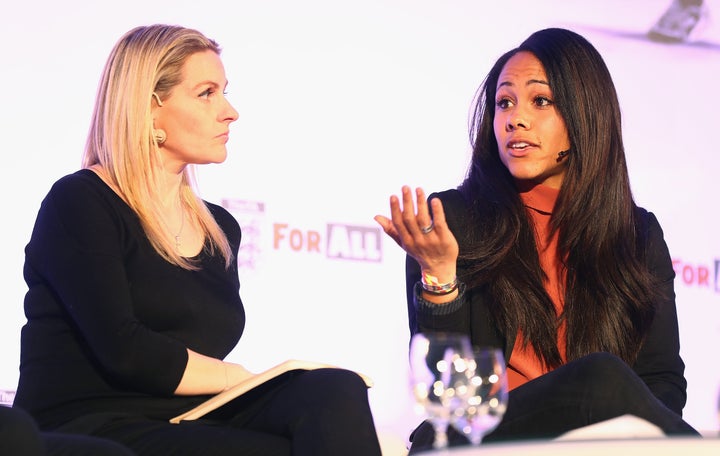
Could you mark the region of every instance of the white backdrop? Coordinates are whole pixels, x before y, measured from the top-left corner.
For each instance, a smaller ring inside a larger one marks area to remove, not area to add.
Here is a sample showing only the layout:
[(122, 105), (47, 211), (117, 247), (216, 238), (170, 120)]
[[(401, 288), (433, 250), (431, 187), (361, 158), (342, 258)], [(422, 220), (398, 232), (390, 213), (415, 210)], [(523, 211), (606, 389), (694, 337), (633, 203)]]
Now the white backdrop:
[[(22, 278), (23, 252), (40, 202), (54, 180), (78, 168), (100, 71), (114, 42), (135, 25), (163, 22), (195, 27), (222, 44), (230, 98), (241, 116), (231, 129), (228, 162), (200, 169), (200, 188), (205, 199), (224, 204), (241, 220), (245, 234), (241, 260), (242, 294), (248, 317), (247, 331), (230, 359), (259, 370), (288, 357), (321, 360), (362, 371), (375, 379), (371, 402), (380, 431), (404, 439), (417, 421), (406, 387), (407, 322), (404, 293), (404, 253), (382, 234), (371, 217), (388, 212), (388, 197), (406, 183), (432, 191), (455, 187), (463, 178), (468, 160), (467, 118), (474, 92), (496, 58), (535, 30), (550, 26), (569, 27), (587, 36), (604, 55), (617, 84), (623, 110), (626, 146), (635, 196), (640, 204), (655, 212), (663, 226), (678, 273), (676, 284), (682, 347), (689, 385), (686, 419), (701, 431), (716, 431), (720, 366), (711, 348), (720, 346), (720, 249), (717, 175), (720, 160), (715, 139), (719, 117), (720, 32), (711, 21), (690, 44), (666, 45), (648, 42), (643, 35), (668, 4), (663, 0), (585, 2), (552, 0), (485, 2), (478, 0), (322, 0), (220, 1), (216, 2), (127, 0), (119, 4), (73, 0), (61, 2), (4, 0), (0, 21), (1, 65), (0, 132), (5, 266), (0, 289), (2, 295), (0, 389), (16, 388), (24, 285)], [(720, 1), (707, 2), (711, 14), (720, 15)]]

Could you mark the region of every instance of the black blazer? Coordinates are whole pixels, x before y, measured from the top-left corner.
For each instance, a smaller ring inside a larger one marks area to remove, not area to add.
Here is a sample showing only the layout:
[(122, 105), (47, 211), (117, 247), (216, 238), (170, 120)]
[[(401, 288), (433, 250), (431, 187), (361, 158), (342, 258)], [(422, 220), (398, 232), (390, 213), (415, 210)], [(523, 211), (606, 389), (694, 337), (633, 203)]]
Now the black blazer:
[[(662, 230), (654, 214), (639, 207), (639, 228), (646, 233), (646, 261), (652, 273), (657, 277), (662, 288), (662, 299), (656, 302), (656, 314), (635, 363), (632, 367), (657, 398), (676, 413), (681, 414), (686, 401), (686, 391), (687, 383), (684, 377), (684, 364), (679, 353), (679, 339), (674, 288), (675, 273)], [(507, 360), (512, 352), (516, 334), (505, 335), (493, 324), (486, 302), (486, 298), (480, 289), (466, 289), (461, 284), (461, 295), (449, 305), (435, 306), (422, 299), (419, 284), (421, 275), (418, 263), (412, 257), (406, 256), (406, 288), (410, 335), (424, 331), (447, 331), (468, 333), (474, 346), (494, 346), (502, 348)], [(429, 199), (436, 197), (441, 199), (449, 227), (458, 240), (462, 238), (456, 234), (465, 230), (468, 209), (464, 197), (455, 189), (429, 195)], [(458, 277), (464, 272), (459, 262)]]

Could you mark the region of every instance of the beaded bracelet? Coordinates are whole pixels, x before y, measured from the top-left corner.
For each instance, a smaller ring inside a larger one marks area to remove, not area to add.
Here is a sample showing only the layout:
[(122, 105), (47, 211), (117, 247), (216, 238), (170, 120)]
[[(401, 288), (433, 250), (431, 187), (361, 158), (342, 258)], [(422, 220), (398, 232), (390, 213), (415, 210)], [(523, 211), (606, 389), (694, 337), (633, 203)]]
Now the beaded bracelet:
[(428, 293), (434, 295), (443, 295), (450, 294), (458, 288), (458, 280), (456, 275), (451, 282), (445, 283), (439, 283), (437, 278), (434, 276), (423, 272), (422, 275), (421, 282), (423, 290)]

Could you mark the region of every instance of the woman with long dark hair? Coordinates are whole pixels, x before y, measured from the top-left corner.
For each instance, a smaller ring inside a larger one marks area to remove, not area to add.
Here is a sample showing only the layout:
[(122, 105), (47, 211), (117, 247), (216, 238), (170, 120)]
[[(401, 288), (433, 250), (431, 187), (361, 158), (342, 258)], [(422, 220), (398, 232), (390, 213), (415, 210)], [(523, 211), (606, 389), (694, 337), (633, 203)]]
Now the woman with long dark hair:
[[(671, 259), (657, 218), (633, 201), (623, 145), (619, 103), (611, 76), (600, 54), (588, 40), (573, 31), (556, 28), (535, 32), (518, 47), (502, 55), (491, 69), (479, 91), (472, 126), (473, 157), (467, 176), (458, 188), (432, 194), (426, 199), (423, 190), (403, 187), (401, 197), (390, 197), (391, 217), (377, 216), (376, 221), (407, 253), (407, 292), (410, 332), (449, 331), (467, 333), (475, 346), (496, 346), (504, 349), (510, 390), (507, 412), (499, 427), (485, 439), (551, 438), (576, 428), (629, 413), (658, 425), (665, 433), (697, 433), (680, 417), (687, 397), (684, 364), (680, 356)], [(432, 443), (431, 427), (423, 425), (413, 434), (413, 451)]]

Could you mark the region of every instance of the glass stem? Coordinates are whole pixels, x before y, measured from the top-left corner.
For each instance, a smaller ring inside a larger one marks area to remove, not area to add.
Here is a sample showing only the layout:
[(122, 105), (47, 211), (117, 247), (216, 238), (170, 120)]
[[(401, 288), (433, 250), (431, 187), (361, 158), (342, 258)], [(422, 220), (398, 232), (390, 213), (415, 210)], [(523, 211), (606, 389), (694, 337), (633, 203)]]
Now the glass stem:
[(444, 449), (448, 447), (448, 435), (447, 437), (448, 422), (444, 420), (434, 420), (433, 425), (435, 433), (435, 437), (433, 445), (434, 449)]

